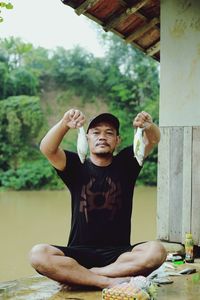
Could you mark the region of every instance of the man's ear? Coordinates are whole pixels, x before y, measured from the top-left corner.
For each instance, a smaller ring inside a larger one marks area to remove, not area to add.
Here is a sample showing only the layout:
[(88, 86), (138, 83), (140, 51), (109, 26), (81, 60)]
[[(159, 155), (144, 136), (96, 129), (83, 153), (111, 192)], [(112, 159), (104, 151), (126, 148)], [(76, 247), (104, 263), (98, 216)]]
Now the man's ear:
[(121, 142), (121, 138), (118, 134), (117, 139), (117, 147)]

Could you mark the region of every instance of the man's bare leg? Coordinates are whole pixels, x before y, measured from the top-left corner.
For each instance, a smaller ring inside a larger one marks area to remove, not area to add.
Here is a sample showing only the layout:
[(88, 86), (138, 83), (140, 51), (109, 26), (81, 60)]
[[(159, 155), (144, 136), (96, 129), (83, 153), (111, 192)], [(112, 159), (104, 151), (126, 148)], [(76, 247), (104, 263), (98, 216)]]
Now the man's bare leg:
[(112, 277), (140, 275), (146, 276), (161, 265), (165, 261), (167, 253), (165, 249), (161, 243), (156, 241), (152, 241), (138, 245), (133, 248), (131, 252), (126, 252), (119, 256), (117, 260), (113, 263), (107, 266), (98, 268), (91, 268), (90, 270), (96, 274), (104, 276)]
[(104, 275), (96, 274), (93, 272), (80, 265), (77, 261), (72, 258), (64, 256), (63, 252), (57, 248), (46, 244), (41, 244), (33, 247), (30, 253), (30, 260), (31, 264), (35, 270), (41, 274), (61, 283), (76, 285), (80, 285), (93, 286), (100, 288), (106, 288), (125, 281), (130, 278), (110, 278)]

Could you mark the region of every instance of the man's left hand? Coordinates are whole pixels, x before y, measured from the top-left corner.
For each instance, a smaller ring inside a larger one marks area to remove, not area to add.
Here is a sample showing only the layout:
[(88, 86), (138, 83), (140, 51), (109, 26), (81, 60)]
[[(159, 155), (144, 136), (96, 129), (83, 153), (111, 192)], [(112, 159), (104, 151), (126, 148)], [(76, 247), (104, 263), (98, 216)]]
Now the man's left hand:
[(142, 128), (146, 127), (151, 124), (153, 123), (152, 118), (150, 114), (144, 111), (143, 111), (139, 113), (138, 113), (134, 120), (133, 121), (133, 126), (137, 128), (138, 127)]

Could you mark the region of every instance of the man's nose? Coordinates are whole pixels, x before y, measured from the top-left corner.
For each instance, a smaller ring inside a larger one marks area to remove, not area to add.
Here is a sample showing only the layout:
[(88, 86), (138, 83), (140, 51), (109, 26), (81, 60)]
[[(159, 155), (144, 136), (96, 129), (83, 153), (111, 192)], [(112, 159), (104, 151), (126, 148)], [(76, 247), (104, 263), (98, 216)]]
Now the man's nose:
[(103, 140), (101, 139), (105, 140), (106, 139), (106, 135), (103, 131), (101, 134), (100, 132), (99, 139), (99, 140)]

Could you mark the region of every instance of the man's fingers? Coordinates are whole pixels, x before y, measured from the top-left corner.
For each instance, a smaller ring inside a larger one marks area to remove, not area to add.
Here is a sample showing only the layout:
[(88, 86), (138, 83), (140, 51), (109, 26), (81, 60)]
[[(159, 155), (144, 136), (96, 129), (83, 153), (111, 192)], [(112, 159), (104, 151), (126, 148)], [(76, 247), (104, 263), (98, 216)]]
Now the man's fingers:
[(78, 110), (74, 110), (73, 117), (71, 118), (71, 122), (72, 121), (75, 128), (77, 127), (81, 127), (84, 123), (85, 121), (85, 117), (82, 112)]
[(75, 128), (73, 129), (81, 127), (85, 122), (85, 117), (83, 113), (80, 110), (74, 109), (73, 108), (71, 109), (64, 114), (64, 119), (66, 123), (66, 125), (70, 128)]
[(152, 118), (150, 114), (144, 111), (142, 111), (143, 116), (145, 117), (146, 121), (152, 121)]
[(151, 115), (144, 111), (143, 111), (139, 113), (138, 113), (136, 117), (135, 118), (133, 123), (134, 127), (145, 127), (145, 123), (150, 123), (152, 122), (152, 118)]
[(73, 109), (72, 108), (69, 112), (70, 118), (73, 118), (75, 113), (75, 110)]
[(75, 112), (73, 118), (75, 120), (77, 120), (82, 113), (78, 110), (75, 110)]

